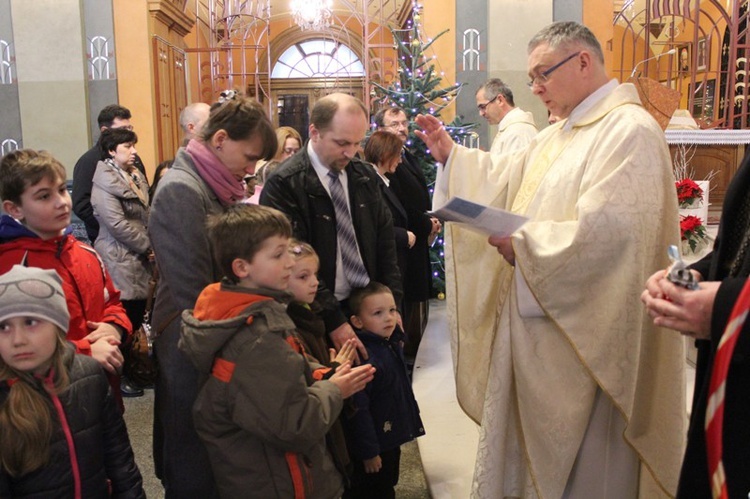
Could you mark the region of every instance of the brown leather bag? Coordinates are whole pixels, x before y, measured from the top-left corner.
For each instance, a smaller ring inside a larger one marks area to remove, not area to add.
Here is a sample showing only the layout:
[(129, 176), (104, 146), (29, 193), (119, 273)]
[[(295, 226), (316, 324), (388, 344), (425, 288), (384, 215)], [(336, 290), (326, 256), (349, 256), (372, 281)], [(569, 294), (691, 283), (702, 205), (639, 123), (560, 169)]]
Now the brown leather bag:
[(157, 279), (157, 273), (155, 268), (149, 283), (149, 290), (146, 307), (142, 324), (132, 335), (126, 348), (127, 356), (124, 369), (124, 373), (128, 379), (138, 386), (145, 387), (151, 386), (155, 383), (158, 376), (158, 363), (154, 354), (153, 343), (155, 339), (150, 322), (150, 316), (155, 294)]

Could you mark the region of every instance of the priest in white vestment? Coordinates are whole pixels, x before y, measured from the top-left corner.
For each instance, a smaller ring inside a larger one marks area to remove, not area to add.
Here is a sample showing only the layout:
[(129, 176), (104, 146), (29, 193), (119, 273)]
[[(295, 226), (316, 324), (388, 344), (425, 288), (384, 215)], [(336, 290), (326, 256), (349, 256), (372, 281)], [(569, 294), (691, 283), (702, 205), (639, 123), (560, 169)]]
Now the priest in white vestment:
[(509, 152), (526, 146), (537, 133), (537, 129), (532, 114), (515, 106), (515, 103), (512, 90), (500, 78), (493, 78), (486, 81), (477, 91), (475, 95), (478, 112), (491, 125), (497, 125), (498, 129), (491, 146), (490, 152), (497, 155)]
[(446, 259), (456, 261), (455, 269), (471, 269), (447, 276), (449, 322), (455, 335), (457, 396), (464, 411), (482, 425), (472, 495), (481, 498), (649, 498), (674, 496), (684, 444), (686, 418), (683, 341), (675, 335), (658, 334), (638, 299), (644, 283), (653, 272), (668, 265), (667, 246), (679, 242), (677, 202), (668, 148), (662, 130), (641, 105), (635, 87), (607, 79), (601, 47), (591, 31), (576, 22), (550, 24), (529, 42), (528, 68), (532, 90), (560, 121), (539, 133), (525, 150), (498, 157), (454, 144), (436, 118), (419, 115), (420, 136), (443, 167), (439, 167), (435, 198), (438, 205), (454, 195), (526, 215), (530, 220), (509, 238), (490, 237), (499, 254), (491, 262), (478, 245), (458, 240), (446, 251)]

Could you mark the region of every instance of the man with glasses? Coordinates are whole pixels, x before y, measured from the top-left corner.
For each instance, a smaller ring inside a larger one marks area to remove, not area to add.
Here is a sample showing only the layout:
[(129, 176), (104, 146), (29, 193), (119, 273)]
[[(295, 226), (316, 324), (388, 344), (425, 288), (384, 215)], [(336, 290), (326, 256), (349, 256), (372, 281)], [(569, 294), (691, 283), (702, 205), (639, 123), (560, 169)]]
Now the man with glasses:
[(432, 292), (431, 267), (429, 253), (429, 246), (442, 228), (439, 220), (426, 214), (431, 208), (430, 194), (425, 176), (417, 159), (406, 147), (409, 131), (409, 121), (404, 110), (397, 106), (388, 106), (378, 111), (373, 119), (379, 129), (388, 131), (398, 136), (404, 145), (401, 161), (394, 174), (387, 174), (391, 182), (390, 188), (402, 204), (407, 214), (407, 229), (415, 234), (417, 240), (407, 254), (404, 282), (403, 321), (407, 342), (403, 348), (409, 362), (415, 357), (428, 320), (429, 312), (429, 300)]
[(667, 246), (678, 242), (678, 215), (670, 157), (662, 129), (641, 105), (635, 86), (608, 79), (601, 46), (588, 28), (574, 22), (557, 22), (541, 30), (528, 44), (528, 69), (531, 89), (560, 122), (541, 131), (524, 151), (499, 157), (454, 144), (439, 122), (431, 116), (417, 116), (418, 134), (442, 166), (435, 188), (443, 196), (460, 196), (527, 216), (528, 222), (509, 237), (492, 235), (488, 242), (500, 252), (493, 261), (476, 257), (478, 249), (458, 240), (449, 254), (467, 267), (473, 263), (476, 273), (455, 276), (455, 290), (447, 307), (457, 328), (457, 394), (463, 408), (481, 424), (473, 497), (597, 497), (608, 498), (665, 497), (675, 494), (685, 434), (684, 343), (678, 336), (658, 332), (639, 303), (640, 289), (654, 270), (668, 266)]
[(537, 129), (532, 114), (516, 107), (511, 89), (500, 78), (494, 78), (485, 82), (476, 92), (476, 99), (478, 112), (491, 125), (498, 125), (498, 129), (492, 144), (490, 152), (496, 155), (526, 147), (537, 133)]

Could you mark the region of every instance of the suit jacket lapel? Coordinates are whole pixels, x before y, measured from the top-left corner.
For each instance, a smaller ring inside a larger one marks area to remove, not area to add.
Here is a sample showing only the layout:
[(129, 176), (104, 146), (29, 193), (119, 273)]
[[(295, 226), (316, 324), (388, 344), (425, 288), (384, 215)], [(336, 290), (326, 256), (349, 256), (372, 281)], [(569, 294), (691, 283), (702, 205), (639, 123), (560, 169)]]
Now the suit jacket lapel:
[(393, 191), (380, 179), (380, 183), (381, 191), (390, 204), (396, 208), (401, 215), (402, 219), (406, 221), (407, 217), (406, 212), (403, 206)]

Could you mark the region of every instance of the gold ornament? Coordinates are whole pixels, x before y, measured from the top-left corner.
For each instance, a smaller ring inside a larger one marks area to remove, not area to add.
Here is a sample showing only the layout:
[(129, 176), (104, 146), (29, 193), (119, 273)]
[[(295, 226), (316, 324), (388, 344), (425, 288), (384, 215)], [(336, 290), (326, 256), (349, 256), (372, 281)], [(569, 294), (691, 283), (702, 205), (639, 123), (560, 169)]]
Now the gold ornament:
[(418, 22), (419, 21), (421, 17), (417, 11), (413, 16), (413, 20), (416, 22)]
[(438, 292), (437, 298), (440, 300), (445, 300), (445, 293), (441, 292), (439, 294)]
[(412, 47), (418, 47), (420, 44), (420, 42), (418, 38), (413, 38), (411, 42)]

